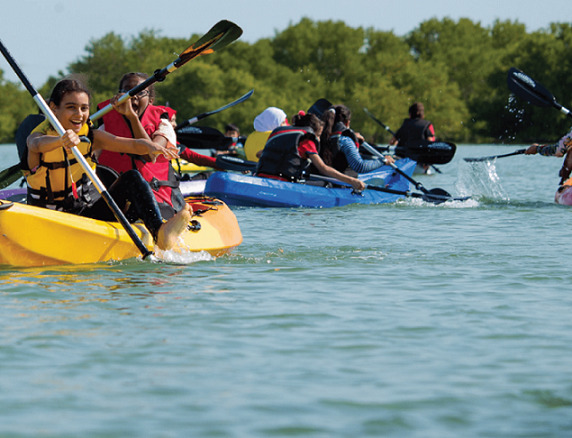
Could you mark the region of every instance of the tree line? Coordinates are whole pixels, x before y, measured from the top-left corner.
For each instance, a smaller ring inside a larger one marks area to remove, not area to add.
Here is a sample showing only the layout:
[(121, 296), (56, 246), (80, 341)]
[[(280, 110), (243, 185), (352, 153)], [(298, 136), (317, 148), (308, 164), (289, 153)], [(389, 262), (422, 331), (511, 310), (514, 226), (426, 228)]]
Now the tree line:
[[(496, 21), (488, 27), (463, 17), (457, 21), (448, 18), (426, 20), (404, 37), (371, 28), (353, 28), (340, 21), (316, 21), (304, 18), (270, 38), (261, 39), (251, 44), (239, 40), (218, 52), (196, 58), (156, 85), (156, 104), (167, 104), (177, 110), (179, 121), (220, 107), (254, 88), (254, 94), (249, 100), (227, 111), (201, 121), (200, 125), (224, 130), (225, 123), (234, 123), (246, 135), (251, 132), (254, 117), (268, 106), (278, 106), (290, 115), (309, 108), (319, 97), (347, 105), (352, 111), (352, 128), (377, 143), (387, 142), (391, 135), (365, 115), (364, 106), (393, 130), (398, 130), (411, 102), (420, 101), (425, 105), (426, 118), (433, 122), (439, 139), (461, 143), (523, 143), (555, 140), (569, 130), (569, 121), (553, 109), (535, 107), (512, 97), (506, 85), (506, 73), (513, 65), (544, 85), (565, 107), (572, 102), (572, 25), (568, 23), (553, 23), (546, 29), (530, 32), (518, 21)], [(49, 78), (40, 89), (42, 96), (48, 97), (54, 84), (66, 74), (82, 74), (93, 92), (92, 105), (116, 94), (120, 76), (132, 70), (150, 74), (172, 62), (180, 52), (203, 35), (197, 34), (188, 39), (164, 37), (156, 30), (146, 30), (128, 39), (111, 32), (88, 43), (83, 54), (63, 72)], [(37, 112), (34, 102), (20, 84), (6, 81), (0, 69), (0, 143), (12, 143), (18, 125), (28, 113)]]

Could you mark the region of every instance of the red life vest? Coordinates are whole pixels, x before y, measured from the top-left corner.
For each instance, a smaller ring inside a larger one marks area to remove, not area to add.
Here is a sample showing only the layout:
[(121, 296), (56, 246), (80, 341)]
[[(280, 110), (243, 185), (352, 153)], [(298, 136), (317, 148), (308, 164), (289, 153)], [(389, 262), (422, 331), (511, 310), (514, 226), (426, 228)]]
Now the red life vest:
[[(178, 212), (184, 205), (184, 201), (179, 189), (179, 182), (175, 172), (169, 160), (162, 155), (158, 156), (155, 163), (144, 161), (140, 156), (102, 150), (98, 160), (99, 164), (113, 169), (121, 174), (131, 169), (137, 169), (151, 186), (164, 217), (173, 215), (164, 213), (170, 209), (164, 207), (168, 206)], [(141, 123), (150, 138), (160, 125), (161, 115), (167, 113), (171, 118), (175, 113), (174, 109), (149, 104), (141, 118)], [(126, 119), (116, 111), (112, 110), (103, 116), (103, 122), (106, 131), (114, 135), (122, 137), (133, 138), (133, 134), (130, 126)], [(98, 108), (102, 108), (108, 104), (109, 100), (98, 105)]]

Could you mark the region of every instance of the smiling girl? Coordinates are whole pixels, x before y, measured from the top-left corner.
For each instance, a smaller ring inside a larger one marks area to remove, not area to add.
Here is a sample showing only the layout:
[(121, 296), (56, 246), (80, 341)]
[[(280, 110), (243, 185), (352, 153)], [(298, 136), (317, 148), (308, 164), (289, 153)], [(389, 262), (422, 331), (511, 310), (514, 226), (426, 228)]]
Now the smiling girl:
[[(82, 83), (75, 79), (64, 79), (56, 84), (49, 101), (49, 106), (66, 131), (60, 137), (47, 120), (34, 129), (27, 140), (28, 171), (26, 176), (28, 187), (28, 204), (64, 211), (100, 220), (115, 221), (113, 213), (96, 189), (81, 166), (72, 155), (71, 148), (76, 146), (91, 167), (95, 169), (95, 163), (91, 155), (98, 150), (104, 150), (150, 156), (153, 161), (160, 155), (170, 159), (177, 157), (176, 150), (166, 148), (147, 139), (131, 139), (119, 137), (101, 130), (92, 130), (88, 121), (90, 105), (90, 93)], [(158, 205), (149, 186), (136, 170), (122, 174), (109, 189), (109, 193), (131, 223), (141, 218), (153, 236), (158, 248), (165, 250), (174, 246), (179, 235), (186, 227), (191, 217), (190, 207), (186, 206), (168, 221), (163, 223)]]

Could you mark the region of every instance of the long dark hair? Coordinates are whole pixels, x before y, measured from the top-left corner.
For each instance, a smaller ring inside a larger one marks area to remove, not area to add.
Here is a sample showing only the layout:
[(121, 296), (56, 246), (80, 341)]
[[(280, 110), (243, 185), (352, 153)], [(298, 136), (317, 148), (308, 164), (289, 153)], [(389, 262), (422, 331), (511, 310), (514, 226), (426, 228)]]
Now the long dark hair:
[(81, 92), (86, 93), (91, 103), (91, 94), (89, 90), (82, 80), (78, 78), (69, 77), (61, 80), (55, 85), (49, 98), (49, 102), (53, 102), (57, 106), (59, 106), (64, 97), (67, 93), (74, 92)]
[(314, 114), (308, 113), (306, 114), (297, 114), (292, 117), (292, 125), (299, 127), (309, 127), (316, 133), (324, 126), (324, 122)]
[(322, 114), (322, 119), (324, 122), (324, 128), (321, 135), (321, 146), (320, 155), (324, 162), (326, 164), (331, 166), (333, 162), (334, 152), (332, 149), (333, 145), (328, 141), (333, 132), (334, 127), (340, 122), (345, 124), (351, 120), (351, 111), (346, 105), (336, 105), (331, 107)]

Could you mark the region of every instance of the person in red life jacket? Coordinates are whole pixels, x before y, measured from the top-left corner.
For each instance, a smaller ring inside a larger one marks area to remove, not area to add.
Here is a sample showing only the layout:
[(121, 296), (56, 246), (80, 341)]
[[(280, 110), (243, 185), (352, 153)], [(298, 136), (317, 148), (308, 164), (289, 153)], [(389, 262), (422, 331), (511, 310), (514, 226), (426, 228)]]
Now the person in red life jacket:
[(262, 152), (256, 172), (258, 176), (296, 182), (303, 178), (311, 163), (320, 174), (332, 177), (349, 184), (357, 191), (363, 191), (366, 187), (362, 181), (344, 174), (325, 164), (319, 154), (320, 143), (319, 138), (323, 128), (323, 122), (315, 115), (301, 112), (292, 118), (292, 126), (281, 126), (272, 131)]
[[(102, 116), (103, 124), (100, 128), (115, 135), (126, 137), (152, 140), (164, 146), (177, 151), (176, 142), (176, 136), (170, 120), (176, 111), (168, 107), (153, 105), (155, 93), (152, 85), (119, 105), (117, 101), (123, 94), (146, 80), (148, 76), (143, 73), (126, 73), (119, 82), (119, 93), (110, 100), (99, 104), (97, 108), (101, 108), (111, 103), (115, 109)], [(163, 218), (168, 219), (187, 205), (179, 188), (179, 179), (168, 158), (158, 158), (154, 163), (145, 157), (123, 154), (107, 151), (102, 151), (98, 158), (98, 173), (105, 182), (110, 179), (104, 176), (109, 173), (110, 168), (119, 175), (131, 169), (137, 169), (150, 185), (160, 207)]]
[[(429, 121), (425, 120), (424, 105), (420, 102), (414, 102), (409, 108), (409, 118), (404, 120), (401, 126), (389, 143), (390, 146), (399, 144), (405, 146), (412, 144), (421, 140), (434, 141), (436, 140), (435, 132), (433, 124)], [(426, 164), (419, 163), (426, 172), (430, 166)]]
[[(115, 221), (115, 216), (88, 176), (84, 168), (74, 157), (71, 149), (76, 146), (91, 168), (95, 168), (94, 154), (101, 150), (149, 156), (153, 162), (159, 155), (171, 159), (176, 158), (177, 153), (148, 139), (121, 138), (101, 130), (93, 130), (89, 121), (90, 93), (80, 80), (70, 78), (59, 81), (54, 88), (49, 101), (50, 108), (65, 130), (64, 134), (60, 136), (47, 120), (40, 123), (26, 139), (27, 159), (25, 175), (28, 185), (28, 204), (53, 209), (99, 220)], [(127, 170), (107, 189), (109, 193), (131, 223), (141, 218), (160, 249), (165, 250), (174, 246), (179, 236), (186, 228), (191, 218), (189, 208), (183, 209), (168, 221), (164, 223), (156, 200), (149, 186), (137, 170)]]
[(393, 156), (386, 155), (384, 161), (378, 158), (370, 159), (363, 159), (359, 152), (359, 146), (364, 140), (362, 135), (350, 129), (351, 115), (350, 109), (344, 105), (336, 105), (331, 107), (323, 113), (321, 117), (324, 122), (324, 128), (321, 135), (322, 150), (320, 151), (320, 155), (325, 163), (330, 166), (343, 173), (356, 174), (370, 172), (388, 163), (394, 163)]

